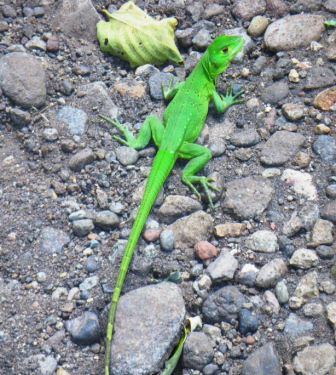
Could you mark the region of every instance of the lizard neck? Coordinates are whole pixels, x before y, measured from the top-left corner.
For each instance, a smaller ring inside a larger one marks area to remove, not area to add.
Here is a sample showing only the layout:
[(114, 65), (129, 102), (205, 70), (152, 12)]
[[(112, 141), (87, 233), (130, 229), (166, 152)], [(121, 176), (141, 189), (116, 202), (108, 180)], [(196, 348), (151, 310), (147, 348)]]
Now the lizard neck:
[(210, 82), (214, 85), (216, 85), (218, 77), (218, 75), (213, 75), (210, 70), (209, 67), (210, 67), (210, 63), (208, 51), (206, 51), (202, 57), (199, 63), (199, 67), (202, 71), (202, 73), (208, 80)]

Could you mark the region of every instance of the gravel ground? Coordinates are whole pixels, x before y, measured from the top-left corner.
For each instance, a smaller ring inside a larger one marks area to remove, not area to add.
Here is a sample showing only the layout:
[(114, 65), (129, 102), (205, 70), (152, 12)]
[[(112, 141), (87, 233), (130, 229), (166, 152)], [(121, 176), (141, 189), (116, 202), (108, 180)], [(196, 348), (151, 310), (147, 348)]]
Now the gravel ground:
[(198, 142), (209, 147), (215, 156), (203, 172), (214, 179), (221, 192), (214, 195), (215, 208), (211, 211), (205, 199), (200, 203), (180, 181), (184, 162), (178, 162), (166, 184), (149, 219), (126, 281), (112, 351), (114, 375), (141, 375), (158, 373), (178, 340), (183, 322), (189, 316), (199, 316), (204, 325), (189, 336), (176, 374), (191, 375), (284, 375), (336, 375), (335, 329), (336, 325), (334, 224), (336, 220), (336, 115), (336, 31), (325, 29), (323, 22), (336, 16), (336, 0), (144, 0), (135, 2), (154, 17), (174, 17), (178, 19), (177, 41), (185, 62), (184, 66), (144, 67), (133, 70), (124, 61), (101, 54), (94, 34), (103, 8), (116, 9), (124, 2), (77, 0), (0, 0), (0, 373), (8, 375), (91, 375), (103, 373), (106, 314), (123, 251), (155, 152), (154, 146), (138, 152), (121, 146), (112, 139), (116, 131), (98, 118), (99, 112), (116, 117), (135, 131), (149, 114), (162, 114), (166, 105), (162, 100), (161, 83), (186, 77), (213, 38), (222, 33), (243, 35), (246, 42), (244, 52), (217, 83), (221, 93), (231, 84), (235, 90), (245, 89), (244, 103), (231, 108), (222, 116), (217, 115), (211, 105), (206, 125)]

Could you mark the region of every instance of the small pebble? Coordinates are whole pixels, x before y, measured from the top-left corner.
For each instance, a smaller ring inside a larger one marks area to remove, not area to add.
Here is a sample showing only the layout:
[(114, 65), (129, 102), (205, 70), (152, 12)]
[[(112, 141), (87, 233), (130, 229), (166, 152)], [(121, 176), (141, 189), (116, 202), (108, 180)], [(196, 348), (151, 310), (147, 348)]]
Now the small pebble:
[(167, 230), (163, 230), (160, 235), (160, 243), (163, 249), (164, 250), (168, 252), (172, 251), (174, 249), (175, 245), (175, 238), (174, 233), (172, 230), (166, 229)]
[(206, 260), (211, 259), (217, 256), (218, 254), (218, 248), (213, 245), (207, 241), (199, 241), (195, 246), (195, 252), (197, 257), (202, 260)]

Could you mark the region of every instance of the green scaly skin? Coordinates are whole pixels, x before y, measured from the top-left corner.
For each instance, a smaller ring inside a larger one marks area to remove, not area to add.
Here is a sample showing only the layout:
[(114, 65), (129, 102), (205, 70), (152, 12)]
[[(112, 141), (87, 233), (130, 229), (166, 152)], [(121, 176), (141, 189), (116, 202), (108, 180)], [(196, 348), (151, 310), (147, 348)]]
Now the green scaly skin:
[(210, 178), (196, 175), (208, 162), (212, 156), (208, 148), (194, 143), (203, 129), (208, 112), (209, 103), (213, 102), (218, 112), (223, 113), (229, 106), (242, 102), (237, 99), (242, 93), (234, 95), (230, 89), (225, 97), (216, 92), (216, 82), (219, 76), (227, 69), (234, 58), (243, 46), (243, 39), (238, 36), (227, 36), (221, 35), (208, 48), (199, 62), (186, 81), (168, 89), (162, 89), (166, 99), (174, 98), (168, 106), (163, 117), (163, 123), (156, 116), (148, 116), (141, 128), (137, 138), (123, 125), (104, 116), (102, 118), (118, 128), (124, 138), (114, 136), (119, 142), (135, 149), (142, 149), (147, 146), (152, 137), (158, 149), (147, 183), (144, 195), (137, 214), (125, 251), (113, 295), (109, 312), (106, 339), (106, 352), (105, 375), (110, 375), (112, 337), (117, 306), (127, 273), (137, 244), (148, 217), (160, 191), (171, 172), (177, 159), (180, 158), (189, 160), (182, 173), (182, 180), (200, 199), (200, 194), (194, 184), (201, 184), (207, 196), (212, 207), (210, 189), (215, 189)]

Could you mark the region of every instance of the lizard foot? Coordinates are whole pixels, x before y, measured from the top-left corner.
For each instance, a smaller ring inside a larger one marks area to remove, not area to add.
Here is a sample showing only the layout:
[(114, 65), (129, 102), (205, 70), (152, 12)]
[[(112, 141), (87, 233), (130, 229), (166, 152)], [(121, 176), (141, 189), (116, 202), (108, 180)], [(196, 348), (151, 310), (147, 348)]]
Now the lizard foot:
[(112, 119), (108, 117), (101, 115), (99, 116), (114, 126), (121, 132), (124, 137), (124, 138), (114, 135), (113, 138), (114, 139), (120, 143), (126, 145), (126, 146), (134, 148), (135, 143), (136, 139), (132, 133), (126, 126), (122, 124), (116, 119)]
[(194, 185), (198, 183), (199, 184), (201, 184), (209, 202), (210, 208), (214, 208), (212, 199), (211, 194), (211, 190), (218, 191), (220, 191), (216, 186), (211, 183), (215, 181), (211, 178), (210, 178), (203, 176), (187, 176), (189, 177), (184, 177), (183, 182), (188, 185), (198, 198), (199, 199), (201, 199), (201, 195), (200, 193)]
[(242, 103), (244, 101), (240, 99), (239, 99), (244, 92), (244, 90), (241, 90), (236, 93), (233, 93), (233, 89), (231, 85), (227, 90), (226, 95), (220, 95), (222, 101), (226, 109), (233, 105)]

